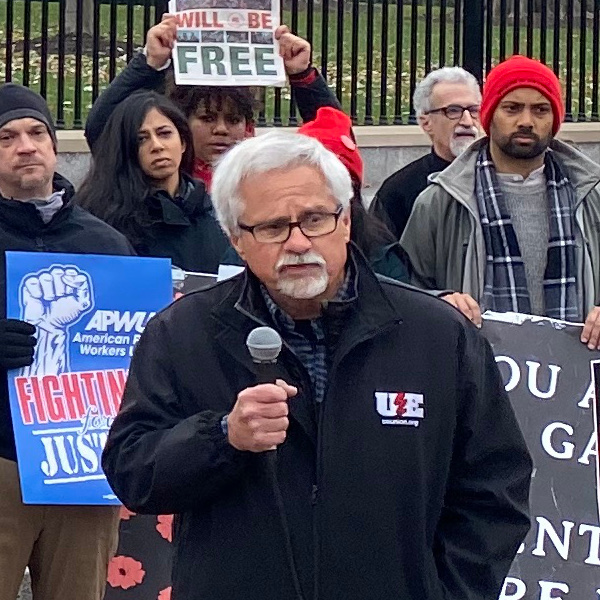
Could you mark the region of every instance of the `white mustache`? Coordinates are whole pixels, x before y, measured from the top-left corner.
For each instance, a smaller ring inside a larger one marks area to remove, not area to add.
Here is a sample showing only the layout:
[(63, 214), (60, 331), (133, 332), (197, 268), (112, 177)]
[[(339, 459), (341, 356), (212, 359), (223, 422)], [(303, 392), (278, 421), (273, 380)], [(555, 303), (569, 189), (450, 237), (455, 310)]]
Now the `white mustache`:
[(454, 136), (461, 135), (472, 135), (476, 138), (478, 131), (476, 127), (464, 127), (460, 126), (455, 129), (453, 134)]
[(283, 255), (276, 264), (276, 270), (278, 271), (287, 266), (293, 265), (312, 264), (316, 264), (320, 266), (326, 266), (326, 262), (322, 256), (315, 251), (311, 250), (303, 254), (296, 254), (288, 253)]

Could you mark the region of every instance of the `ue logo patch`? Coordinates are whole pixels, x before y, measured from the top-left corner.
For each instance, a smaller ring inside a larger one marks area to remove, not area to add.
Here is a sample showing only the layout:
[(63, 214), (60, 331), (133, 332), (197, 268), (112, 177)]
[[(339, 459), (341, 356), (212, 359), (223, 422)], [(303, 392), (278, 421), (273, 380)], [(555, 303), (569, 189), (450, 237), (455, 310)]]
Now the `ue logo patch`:
[(375, 392), (375, 407), (378, 414), (382, 417), (381, 421), (383, 425), (401, 425), (418, 427), (421, 421), (425, 416), (423, 394), (404, 392)]

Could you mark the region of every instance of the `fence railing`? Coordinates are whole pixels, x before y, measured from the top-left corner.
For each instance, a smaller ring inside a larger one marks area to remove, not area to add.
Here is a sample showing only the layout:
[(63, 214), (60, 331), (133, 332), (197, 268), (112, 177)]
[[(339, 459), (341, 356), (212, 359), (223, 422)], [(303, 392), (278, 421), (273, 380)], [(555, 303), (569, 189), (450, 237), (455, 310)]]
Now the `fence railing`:
[[(415, 120), (411, 97), (417, 82), (431, 69), (445, 65), (463, 64), (480, 78), (496, 63), (516, 52), (540, 59), (554, 69), (564, 84), (568, 120), (599, 120), (600, 0), (282, 0), (282, 21), (313, 43), (313, 63), (320, 68), (356, 124), (413, 124)], [(48, 100), (59, 128), (82, 128), (93, 100), (143, 44), (146, 30), (159, 19), (166, 6), (165, 0), (0, 0), (0, 80), (20, 82), (41, 92)], [(264, 90), (264, 108), (259, 115), (259, 124), (296, 125), (297, 114), (288, 88)]]

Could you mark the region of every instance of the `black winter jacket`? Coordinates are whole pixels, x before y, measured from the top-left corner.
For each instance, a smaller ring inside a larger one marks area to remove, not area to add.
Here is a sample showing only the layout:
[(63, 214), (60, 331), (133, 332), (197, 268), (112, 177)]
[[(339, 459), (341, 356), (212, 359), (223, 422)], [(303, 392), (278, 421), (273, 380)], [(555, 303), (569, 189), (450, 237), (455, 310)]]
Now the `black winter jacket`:
[(432, 149), (430, 153), (410, 163), (398, 171), (389, 176), (383, 183), (377, 192), (368, 210), (384, 222), (397, 239), (400, 239), (405, 228), (418, 195), (429, 185), (428, 177), (433, 174), (442, 171), (452, 163), (438, 156)]
[[(88, 116), (85, 127), (85, 136), (93, 153), (95, 143), (101, 135), (104, 128), (116, 106), (125, 99), (138, 90), (155, 91), (163, 91), (167, 70), (158, 71), (148, 65), (144, 54), (137, 53), (122, 72), (112, 81), (110, 85), (95, 101)], [(315, 67), (309, 67), (308, 71), (289, 78), (292, 91), (301, 117), (304, 122), (314, 120), (318, 109), (325, 106), (331, 106), (341, 110), (341, 106), (322, 76), (316, 72)]]
[[(348, 306), (330, 302), (322, 315), (329, 340), (329, 383), (322, 406), (314, 406), (307, 371), (285, 344), (277, 366), (278, 376), (299, 387), (299, 395), (289, 401), (290, 421), (287, 439), (278, 449), (274, 477), (267, 455), (239, 451), (230, 446), (219, 424), (241, 390), (256, 383), (258, 375), (244, 344), (247, 335), (255, 326), (272, 323), (253, 274), (244, 274), (178, 300), (149, 322), (134, 355), (121, 410), (114, 423), (102, 459), (111, 487), (128, 508), (138, 512), (179, 513), (175, 531), (176, 554), (173, 576), (173, 600), (496, 600), (519, 544), (529, 529), (528, 502), (531, 462), (488, 343), (467, 320), (447, 303), (404, 285), (376, 277), (358, 255), (358, 300)], [(424, 417), (415, 426), (398, 424), (375, 400), (375, 392), (411, 392), (423, 394)], [(330, 325), (344, 322), (340, 331)]]
[[(54, 175), (54, 191), (65, 189), (64, 200), (65, 204), (49, 223), (45, 224), (33, 204), (7, 199), (0, 197), (0, 318), (6, 318), (6, 266), (4, 254), (7, 250), (18, 251), (99, 254), (128, 255), (136, 254), (124, 236), (80, 207), (73, 204), (72, 200), (74, 193), (72, 185), (59, 175)], [(17, 461), (10, 412), (6, 371), (0, 370), (0, 457)]]
[(212, 203), (203, 183), (184, 176), (180, 192), (174, 200), (166, 191), (157, 190), (146, 199), (151, 225), (145, 229), (143, 241), (133, 244), (139, 255), (170, 258), (175, 265), (186, 271), (216, 273), (226, 251), (230, 248), (230, 244), (216, 220)]

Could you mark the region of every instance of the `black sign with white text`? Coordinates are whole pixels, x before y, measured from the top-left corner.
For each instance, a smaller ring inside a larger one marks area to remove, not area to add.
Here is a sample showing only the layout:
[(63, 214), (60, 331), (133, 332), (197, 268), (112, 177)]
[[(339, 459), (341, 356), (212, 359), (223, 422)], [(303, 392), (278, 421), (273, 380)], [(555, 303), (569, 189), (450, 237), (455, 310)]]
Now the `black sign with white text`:
[(597, 499), (597, 450), (593, 408), (595, 393), (593, 375), (593, 361), (600, 359), (600, 353), (589, 350), (579, 339), (582, 327), (540, 319), (521, 319), (521, 324), (485, 319), (482, 331), (491, 343), (507, 390), (534, 462), (530, 502), (532, 526), (512, 566), (500, 596), (500, 600), (598, 600), (600, 596), (600, 528)]

